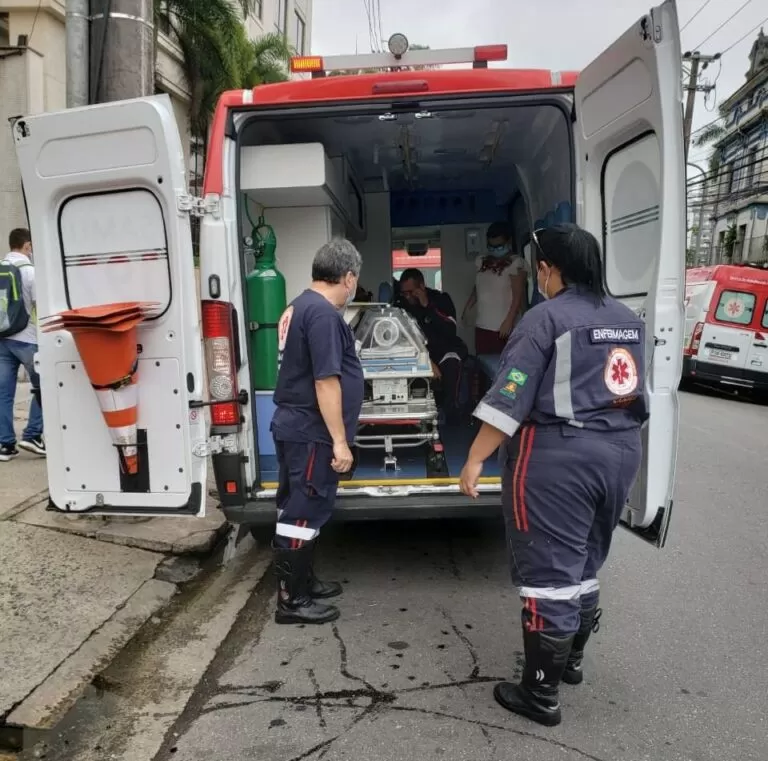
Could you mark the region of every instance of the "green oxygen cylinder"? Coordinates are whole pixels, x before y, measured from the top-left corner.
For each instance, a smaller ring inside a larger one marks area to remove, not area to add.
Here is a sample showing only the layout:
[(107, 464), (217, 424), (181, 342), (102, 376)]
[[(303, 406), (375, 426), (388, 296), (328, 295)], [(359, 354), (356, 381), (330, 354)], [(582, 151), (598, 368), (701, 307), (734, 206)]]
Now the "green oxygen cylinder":
[(252, 242), (255, 258), (255, 269), (246, 276), (246, 294), (249, 322), (249, 330), (251, 350), (251, 377), (253, 390), (272, 390), (276, 387), (278, 366), (278, 322), (286, 307), (286, 286), (284, 276), (276, 269), (276, 238), (273, 228), (266, 223), (263, 214), (252, 231)]

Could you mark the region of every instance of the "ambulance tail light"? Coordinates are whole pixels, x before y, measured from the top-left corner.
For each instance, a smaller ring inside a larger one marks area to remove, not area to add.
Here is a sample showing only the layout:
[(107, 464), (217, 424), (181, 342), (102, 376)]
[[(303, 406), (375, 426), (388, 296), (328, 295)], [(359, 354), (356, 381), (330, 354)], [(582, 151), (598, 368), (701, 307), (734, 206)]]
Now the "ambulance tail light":
[(223, 427), (238, 426), (240, 422), (237, 382), (234, 309), (228, 302), (210, 301), (202, 301), (202, 317), (204, 345), (208, 377), (208, 384), (211, 404), (210, 409), (212, 427)]
[(697, 353), (699, 350), (700, 343), (703, 332), (704, 326), (704, 322), (697, 322), (693, 330), (691, 338), (690, 347), (690, 352), (693, 354)]

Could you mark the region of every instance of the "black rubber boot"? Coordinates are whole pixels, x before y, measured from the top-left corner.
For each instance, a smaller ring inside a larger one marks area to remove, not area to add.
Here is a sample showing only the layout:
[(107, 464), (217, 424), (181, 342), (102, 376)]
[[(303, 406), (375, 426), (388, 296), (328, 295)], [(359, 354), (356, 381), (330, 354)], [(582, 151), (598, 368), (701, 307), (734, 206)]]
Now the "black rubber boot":
[(311, 542), (312, 547), (312, 558), (309, 570), (309, 594), (312, 599), (327, 599), (339, 596), (343, 593), (343, 587), (339, 582), (331, 581), (323, 581), (317, 578), (314, 572), (314, 551), (317, 544), (317, 539)]
[(338, 619), (340, 612), (336, 607), (319, 603), (312, 599), (309, 593), (310, 573), (313, 548), (311, 542), (298, 549), (286, 549), (273, 546), (273, 565), (277, 578), (277, 608), (274, 621), (279, 624), (324, 624)]
[(525, 666), (520, 684), (503, 682), (495, 686), (494, 696), (498, 703), (510, 711), (545, 726), (555, 726), (561, 723), (561, 715), (558, 688), (575, 635), (564, 637), (556, 637), (537, 632), (524, 632)]
[(599, 624), (602, 611), (595, 605), (581, 611), (581, 620), (579, 629), (574, 639), (572, 649), (568, 659), (566, 668), (562, 678), (563, 682), (570, 685), (579, 685), (583, 680), (584, 676), (582, 668), (582, 663), (586, 644), (591, 634), (599, 630)]

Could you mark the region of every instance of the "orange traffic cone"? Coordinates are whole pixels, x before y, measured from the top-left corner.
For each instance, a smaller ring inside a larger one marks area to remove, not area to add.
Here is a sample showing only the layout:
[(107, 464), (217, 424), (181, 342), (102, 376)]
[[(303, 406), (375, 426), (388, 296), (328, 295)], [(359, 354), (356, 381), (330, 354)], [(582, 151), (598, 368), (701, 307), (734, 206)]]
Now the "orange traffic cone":
[(135, 302), (122, 304), (102, 305), (67, 311), (51, 317), (41, 330), (48, 332), (62, 329), (71, 332), (91, 383), (95, 391), (114, 444), (118, 450), (121, 469), (128, 474), (138, 474), (139, 466), (137, 439), (138, 402), (137, 369), (138, 365), (137, 344), (137, 325), (155, 311), (152, 304)]

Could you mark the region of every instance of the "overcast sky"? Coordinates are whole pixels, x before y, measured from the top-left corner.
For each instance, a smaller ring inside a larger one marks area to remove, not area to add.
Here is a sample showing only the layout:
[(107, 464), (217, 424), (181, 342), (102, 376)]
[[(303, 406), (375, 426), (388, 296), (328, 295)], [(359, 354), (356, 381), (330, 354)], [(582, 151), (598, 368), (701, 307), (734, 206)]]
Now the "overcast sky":
[[(319, 54), (337, 54), (370, 51), (369, 28), (365, 5), (379, 1), (384, 39), (396, 31), (404, 32), (411, 42), (438, 48), (504, 43), (509, 45), (509, 65), (519, 68), (545, 68), (555, 70), (580, 70), (650, 8), (654, 0), (313, 0), (312, 52)], [(749, 52), (757, 30), (723, 56), (721, 67), (712, 64), (703, 75), (711, 81), (717, 80), (717, 88), (706, 104), (702, 95), (697, 96), (694, 130), (717, 118), (715, 106), (745, 82)], [(725, 50), (768, 16), (768, 4), (763, 0), (751, 0), (746, 7), (700, 48), (702, 54), (712, 54)], [(709, 0), (705, 8), (682, 32), (683, 51), (695, 49), (746, 0)], [(678, 0), (678, 14), (682, 28), (703, 5), (706, 0)], [(691, 161), (706, 159), (707, 149), (692, 148)]]

